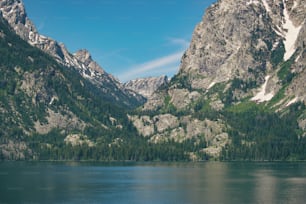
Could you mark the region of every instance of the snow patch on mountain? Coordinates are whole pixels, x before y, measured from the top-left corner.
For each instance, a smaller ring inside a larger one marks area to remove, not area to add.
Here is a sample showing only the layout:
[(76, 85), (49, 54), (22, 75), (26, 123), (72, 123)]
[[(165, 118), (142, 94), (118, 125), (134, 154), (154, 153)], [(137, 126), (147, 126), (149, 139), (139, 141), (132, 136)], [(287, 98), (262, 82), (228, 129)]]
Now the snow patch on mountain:
[(248, 1), (246, 5), (250, 5), (255, 4), (256, 5), (260, 3), (258, 0), (250, 0), (249, 3)]
[(262, 86), (260, 92), (258, 92), (252, 99), (251, 97), (251, 101), (255, 101), (259, 103), (267, 101), (269, 101), (273, 98), (274, 94), (272, 93), (266, 93), (266, 90), (268, 82), (270, 78), (269, 74), (268, 76), (265, 77), (265, 82)]
[(284, 57), (284, 61), (287, 61), (294, 53), (296, 49), (295, 44), (299, 34), (302, 27), (303, 26), (300, 26), (296, 27), (290, 19), (289, 13), (288, 12), (287, 7), (284, 0), (283, 0), (284, 6), (284, 22), (283, 27), (285, 30), (285, 38), (284, 42), (286, 53), (285, 51)]
[(212, 82), (208, 87), (207, 89), (209, 89), (213, 87), (216, 83), (217, 82)]
[(296, 8), (298, 5), (298, 4), (295, 0), (294, 2), (294, 6), (293, 4), (292, 10)]
[(262, 0), (262, 2), (267, 12), (270, 13), (271, 11), (271, 9), (266, 0)]
[(290, 101), (286, 104), (286, 108), (287, 107), (295, 103), (299, 100), (298, 97), (296, 97)]

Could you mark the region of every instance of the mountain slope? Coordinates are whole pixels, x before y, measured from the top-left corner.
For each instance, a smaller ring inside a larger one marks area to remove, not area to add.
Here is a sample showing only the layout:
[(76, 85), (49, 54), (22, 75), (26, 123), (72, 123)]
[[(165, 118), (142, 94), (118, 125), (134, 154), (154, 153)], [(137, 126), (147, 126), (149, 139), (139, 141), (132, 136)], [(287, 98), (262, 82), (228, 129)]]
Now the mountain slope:
[[(294, 152), (294, 146), (302, 145), (302, 137), (306, 135), (305, 113), (306, 89), (305, 85), (306, 77), (306, 12), (304, 0), (286, 1), (279, 0), (275, 1), (262, 0), (258, 1), (226, 0), (220, 0), (208, 8), (201, 22), (195, 28), (190, 46), (183, 56), (179, 72), (170, 82), (169, 86), (154, 94), (140, 111), (140, 116), (130, 117), (140, 133), (157, 143), (171, 139), (178, 141), (183, 141), (189, 138), (205, 139), (208, 147), (202, 150), (212, 157), (233, 158), (239, 150), (244, 151), (238, 157), (257, 159), (271, 159), (274, 153), (273, 159), (288, 158), (302, 152)], [(276, 140), (289, 146), (279, 146), (282, 152), (287, 148), (292, 150), (285, 158), (285, 153), (276, 153), (277, 145), (273, 145)], [(265, 148), (270, 152), (266, 154), (261, 150)], [(242, 155), (248, 150), (249, 155)]]
[(107, 73), (94, 61), (92, 59), (90, 55), (87, 51), (82, 50), (74, 54), (72, 54), (66, 49), (64, 45), (48, 37), (39, 34), (35, 26), (27, 16), (24, 6), (21, 0), (4, 0), (0, 2), (0, 9), (3, 13), (3, 17), (8, 21), (10, 25), (19, 36), (34, 46), (49, 54), (59, 63), (67, 67), (71, 67), (75, 69), (85, 78), (91, 81), (95, 85), (99, 87), (101, 92), (106, 93), (112, 101), (117, 103), (117, 104), (126, 108), (134, 108), (145, 102), (144, 98), (139, 95), (132, 93), (128, 90), (124, 89), (123, 85), (111, 75)]
[[(103, 71), (97, 63), (93, 61), (87, 50), (81, 50), (73, 55), (67, 52), (64, 46), (51, 39), (42, 36), (37, 33), (34, 27), (26, 16), (22, 2), (17, 0), (5, 0), (0, 2), (0, 114), (0, 160), (82, 160), (109, 160), (174, 161), (190, 160), (187, 152), (194, 148), (191, 141), (184, 143), (178, 143), (171, 141), (161, 144), (148, 143), (146, 138), (139, 136), (135, 128), (128, 118), (127, 112), (145, 99), (133, 91), (124, 89), (120, 83)], [(197, 147), (202, 147), (206, 145), (202, 143)], [(5, 18), (1, 17), (2, 13)]]
[(0, 101), (0, 110), (1, 114), (0, 123), (0, 153), (2, 157), (14, 159), (35, 158), (40, 158), (41, 152), (47, 150), (51, 152), (67, 143), (73, 146), (82, 144), (92, 146), (102, 143), (110, 144), (116, 138), (126, 138), (130, 135), (137, 135), (127, 118), (125, 111), (118, 106), (114, 105), (108, 96), (103, 93), (89, 81), (80, 76), (78, 71), (73, 68), (66, 67), (57, 63), (53, 58), (39, 49), (32, 46), (18, 37), (11, 29), (3, 18), (0, 17)]

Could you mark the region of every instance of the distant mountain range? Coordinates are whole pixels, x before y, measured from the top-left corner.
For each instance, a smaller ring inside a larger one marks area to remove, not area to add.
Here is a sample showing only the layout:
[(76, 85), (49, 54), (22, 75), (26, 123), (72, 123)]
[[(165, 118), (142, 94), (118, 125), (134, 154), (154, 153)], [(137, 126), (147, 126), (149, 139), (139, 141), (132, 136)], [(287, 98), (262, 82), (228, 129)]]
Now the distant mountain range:
[(168, 85), (169, 81), (167, 76), (161, 76), (159, 77), (155, 77), (141, 78), (132, 80), (125, 83), (124, 86), (126, 89), (131, 90), (138, 93), (147, 98), (150, 98), (160, 87)]

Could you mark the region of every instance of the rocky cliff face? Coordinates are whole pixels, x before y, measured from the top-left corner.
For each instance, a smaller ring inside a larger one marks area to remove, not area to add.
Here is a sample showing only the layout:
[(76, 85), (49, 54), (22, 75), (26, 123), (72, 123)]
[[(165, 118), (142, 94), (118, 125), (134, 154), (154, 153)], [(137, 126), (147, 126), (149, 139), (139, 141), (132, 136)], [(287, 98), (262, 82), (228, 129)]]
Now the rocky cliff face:
[[(226, 121), (226, 111), (231, 110), (238, 111), (242, 104), (249, 103), (253, 106), (264, 107), (279, 114), (288, 113), (288, 107), (299, 102), (306, 104), (306, 68), (306, 4), (305, 0), (247, 0), (219, 0), (207, 9), (202, 21), (195, 28), (190, 46), (183, 56), (179, 72), (170, 82), (168, 88), (155, 93), (143, 107), (144, 113), (143, 117), (133, 117), (132, 119), (141, 133), (152, 138), (156, 141), (171, 137), (177, 132), (175, 139), (193, 137), (197, 136), (185, 128), (178, 132), (177, 128), (189, 126), (190, 131), (207, 127), (212, 130), (209, 134), (204, 130), (199, 131), (207, 139), (208, 146), (204, 151), (211, 155), (218, 155), (225, 144), (230, 144), (231, 140), (226, 133), (232, 129)], [(175, 127), (169, 126), (166, 131), (158, 131), (158, 124), (168, 123), (169, 118), (163, 122), (163, 117), (156, 123), (154, 118), (166, 113), (175, 115), (179, 125)], [(297, 120), (305, 136), (305, 119), (306, 113), (305, 110)], [(157, 115), (152, 117), (144, 114), (149, 111)], [(212, 141), (223, 141), (218, 144)], [(187, 117), (189, 122), (185, 123)]]
[(24, 6), (21, 0), (2, 0), (0, 3), (0, 9), (4, 18), (8, 21), (10, 25), (20, 37), (30, 43), (31, 45), (39, 48), (53, 57), (56, 61), (65, 66), (75, 68), (82, 76), (98, 86), (99, 86), (102, 92), (109, 95), (111, 98), (126, 107), (136, 107), (144, 102), (144, 98), (134, 93), (132, 93), (128, 90), (124, 89), (123, 85), (111, 75), (105, 72), (91, 57), (89, 52), (84, 50), (79, 51), (72, 55), (66, 48), (64, 44), (58, 42), (50, 38), (39, 34), (35, 26), (27, 16)]
[(52, 56), (60, 63), (64, 65), (77, 67), (78, 68), (82, 68), (82, 65), (75, 59), (73, 57), (68, 51), (63, 44), (61, 44), (50, 38), (39, 34), (35, 26), (27, 16), (22, 0), (4, 0), (0, 2), (0, 8), (2, 12), (4, 18), (8, 21), (10, 25), (20, 37), (28, 42), (32, 45), (38, 47)]
[(168, 76), (162, 76), (158, 77), (153, 77), (138, 79), (132, 80), (124, 84), (124, 87), (127, 89), (134, 91), (147, 98), (150, 98), (154, 92), (158, 90), (161, 86), (164, 86), (168, 85), (169, 81), (167, 77)]
[[(286, 87), (284, 104), (290, 98), (297, 98), (296, 101), (305, 101), (306, 98), (304, 81), (305, 77), (305, 60), (306, 18), (305, 1), (292, 0), (284, 1), (280, 0), (276, 1), (260, 0), (240, 1), (222, 0), (217, 2), (207, 9), (202, 21), (196, 26), (190, 46), (183, 56), (179, 72), (173, 79), (170, 85), (168, 93), (173, 99), (171, 92), (180, 92), (185, 101), (192, 97), (189, 95), (194, 91), (199, 92), (204, 91), (208, 92), (212, 87), (224, 85), (223, 91), (229, 90), (234, 82), (240, 81), (239, 87), (234, 87), (233, 97), (239, 100), (245, 97), (253, 97), (253, 101), (261, 102), (270, 101), (285, 84)], [(284, 78), (286, 74), (296, 76), (285, 83)], [(147, 108), (158, 108), (148, 105)], [(188, 90), (188, 94), (184, 93)]]
[(202, 22), (198, 24), (194, 32), (192, 41), (189, 48), (183, 57), (180, 69), (180, 74), (188, 76), (190, 83), (193, 88), (209, 89), (216, 83), (225, 82), (235, 78), (252, 79), (255, 75), (250, 71), (255, 70), (262, 70), (256, 78), (258, 84), (263, 81), (265, 75), (272, 71), (277, 63), (273, 52), (279, 49), (286, 49), (282, 60), (287, 61), (297, 51), (296, 56), (303, 54), (299, 44), (303, 42), (303, 38), (305, 27), (305, 1), (287, 1), (285, 2), (281, 0), (275, 1), (262, 0), (258, 1), (239, 1), (223, 0), (214, 4), (207, 10)]

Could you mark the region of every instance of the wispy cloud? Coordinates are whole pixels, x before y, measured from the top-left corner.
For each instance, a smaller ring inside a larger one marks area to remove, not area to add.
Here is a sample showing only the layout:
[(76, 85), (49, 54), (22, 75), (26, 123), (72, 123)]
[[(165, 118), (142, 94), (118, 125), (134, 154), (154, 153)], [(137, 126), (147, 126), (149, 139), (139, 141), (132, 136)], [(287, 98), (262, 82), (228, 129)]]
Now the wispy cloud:
[(37, 28), (38, 31), (41, 32), (42, 32), (42, 31), (45, 27), (45, 22), (43, 19), (42, 23), (41, 21)]
[(176, 66), (176, 70), (177, 70), (180, 60), (184, 52), (185, 51), (180, 51), (175, 53), (156, 59), (137, 65), (134, 66), (130, 68), (124, 73), (122, 73), (119, 77), (121, 81), (126, 81), (132, 79), (139, 78), (137, 77), (149, 76), (154, 73), (154, 75), (161, 75), (165, 74), (169, 72), (173, 72)]
[(184, 52), (188, 47), (190, 43), (189, 41), (183, 38), (175, 37), (167, 37), (166, 39), (167, 43), (163, 45), (167, 47), (167, 48), (171, 47), (173, 49), (179, 50), (171, 54), (139, 64), (134, 65), (129, 67), (126, 72), (120, 73), (118, 76), (120, 80), (124, 82), (132, 79), (151, 76), (155, 76), (168, 75), (169, 77), (177, 72), (180, 62), (182, 56), (183, 56)]
[(182, 47), (184, 49), (188, 48), (188, 47), (190, 43), (188, 40), (181, 38), (169, 37), (168, 39), (169, 43), (173, 45), (177, 45)]

